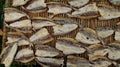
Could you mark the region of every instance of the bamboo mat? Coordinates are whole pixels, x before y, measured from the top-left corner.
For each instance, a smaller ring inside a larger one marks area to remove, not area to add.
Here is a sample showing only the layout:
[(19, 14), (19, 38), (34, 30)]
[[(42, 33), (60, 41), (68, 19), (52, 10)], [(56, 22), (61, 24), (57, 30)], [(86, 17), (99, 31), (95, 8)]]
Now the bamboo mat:
[[(101, 20), (96, 19), (98, 18), (88, 19), (84, 19), (70, 18), (71, 19), (78, 21), (77, 22), (85, 27), (90, 27), (88, 28), (96, 29), (98, 27), (107, 27), (116, 28), (116, 23), (120, 21), (120, 18), (118, 18), (110, 20), (103, 20), (105, 21)], [(49, 45), (53, 47), (55, 46), (54, 43), (55, 45), (56, 38), (61, 37), (68, 37), (75, 38), (75, 36), (78, 31), (78, 29), (68, 34), (61, 36), (56, 36), (54, 37), (54, 41), (50, 42)], [(31, 17), (29, 18), (38, 17), (48, 17), (50, 14), (46, 12), (40, 13), (32, 13), (32, 14), (28, 12), (25, 12)], [(120, 7), (112, 5), (107, 1), (109, 0), (92, 0), (89, 2), (96, 2), (98, 4), (103, 4), (111, 6), (113, 6), (118, 9), (120, 9)], [(5, 45), (4, 45), (6, 41), (6, 37), (7, 33), (8, 32), (12, 30), (8, 29), (4, 26), (3, 42), (3, 47), (7, 46)], [(107, 44), (113, 42), (114, 42), (114, 36), (110, 36), (110, 37), (104, 39), (104, 42)], [(57, 1), (64, 3), (68, 4), (67, 3), (67, 0), (46, 0), (46, 2), (59, 2)], [(6, 7), (11, 7), (12, 1), (13, 0), (6, 0)], [(55, 16), (56, 17), (58, 17), (69, 18), (69, 17), (63, 14)], [(47, 28), (48, 30), (51, 34), (51, 31), (52, 29), (48, 27)], [(25, 11), (21, 9), (23, 8), (19, 7), (16, 9), (22, 10), (20, 11)], [(79, 55), (84, 57), (86, 56), (84, 55)], [(36, 64), (35, 62), (34, 64)]]

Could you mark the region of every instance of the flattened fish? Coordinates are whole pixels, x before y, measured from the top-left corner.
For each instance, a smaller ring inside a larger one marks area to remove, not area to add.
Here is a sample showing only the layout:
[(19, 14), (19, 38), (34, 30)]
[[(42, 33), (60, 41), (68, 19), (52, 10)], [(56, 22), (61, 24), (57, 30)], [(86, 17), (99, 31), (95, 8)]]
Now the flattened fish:
[(35, 45), (36, 50), (35, 55), (39, 57), (54, 57), (60, 55), (60, 51), (59, 51), (56, 49), (47, 45)]
[(108, 20), (118, 18), (120, 17), (120, 11), (114, 8), (110, 8), (103, 6), (99, 6), (98, 9), (101, 16), (100, 18), (99, 16), (99, 20)]
[(47, 3), (48, 7), (49, 8), (48, 13), (52, 13), (53, 15), (54, 16), (50, 17), (51, 18), (58, 14), (65, 14), (71, 12), (72, 10), (68, 5), (56, 2), (51, 2)]
[(91, 60), (93, 64), (93, 67), (108, 67), (114, 63), (105, 57), (101, 56), (94, 56)]
[(103, 27), (105, 28), (97, 28), (96, 31), (99, 37), (102, 38), (106, 38), (110, 36), (114, 33), (114, 30), (112, 28), (108, 27)]
[(21, 6), (25, 5), (28, 1), (31, 1), (29, 0), (13, 0), (12, 6), (17, 7), (17, 6)]
[(108, 53), (108, 58), (114, 60), (120, 60), (120, 43), (114, 42), (115, 43), (111, 43), (107, 46), (109, 46), (111, 51)]
[(83, 6), (87, 4), (90, 0), (68, 0), (68, 2), (70, 5), (74, 7), (78, 7), (78, 8)]
[(14, 8), (5, 8), (5, 15), (4, 13), (5, 17), (5, 22), (10, 22), (15, 21), (23, 17), (27, 16), (29, 19), (28, 15), (23, 12), (18, 10)]
[(7, 40), (6, 44), (12, 44), (10, 43), (18, 42), (18, 46), (29, 45), (30, 45), (30, 43), (27, 39), (26, 41), (26, 37), (25, 39), (19, 32), (8, 32), (7, 36)]
[(94, 44), (96, 45), (92, 45), (88, 47), (88, 53), (89, 59), (90, 59), (95, 56), (99, 56), (97, 55), (102, 56), (106, 56), (110, 50), (106, 47), (104, 47), (100, 44)]
[(23, 63), (27, 63), (33, 60), (34, 58), (34, 53), (32, 49), (28, 48), (24, 48), (24, 49), (19, 50), (15, 57), (15, 60)]
[(92, 67), (92, 64), (87, 60), (85, 58), (73, 56), (68, 56), (67, 59), (67, 67)]
[(56, 43), (56, 46), (55, 47), (59, 50), (63, 52), (63, 53), (67, 55), (72, 54), (81, 54), (85, 52), (87, 50), (84, 48), (79, 44), (74, 41), (73, 40), (75, 39), (66, 38), (68, 39), (61, 38), (63, 39), (58, 39)]
[(30, 41), (35, 44), (38, 43), (42, 44), (47, 43), (53, 40), (53, 39), (46, 28), (43, 28), (41, 29), (34, 34), (29, 38)]
[(99, 16), (98, 11), (98, 7), (97, 9), (96, 3), (93, 3), (89, 4), (81, 8), (80, 8), (77, 10), (71, 13), (73, 14), (69, 15), (71, 17), (81, 18), (85, 19), (94, 18)]
[(53, 26), (54, 35), (63, 35), (71, 32), (78, 28), (77, 22), (69, 19), (65, 19), (61, 18), (57, 19), (59, 18), (54, 18), (54, 20), (58, 25)]
[(120, 0), (109, 0), (110, 3), (117, 6), (120, 6)]
[(47, 65), (51, 67), (62, 67), (64, 62), (64, 59), (62, 58), (46, 58), (40, 57), (36, 57), (35, 59), (39, 64), (42, 63)]
[(55, 26), (56, 24), (51, 20), (46, 18), (36, 17), (32, 19), (32, 25), (35, 30), (45, 27), (51, 26)]
[(20, 29), (22, 31), (26, 31), (27, 32), (28, 30), (29, 32), (32, 27), (31, 20), (20, 20), (22, 21), (17, 21), (13, 23), (12, 23), (9, 25), (10, 27)]
[(3, 49), (1, 54), (0, 57), (2, 58), (1, 63), (6, 65), (4, 66), (6, 67), (10, 67), (10, 66), (12, 63), (15, 55), (17, 51), (17, 47), (18, 49), (17, 44), (18, 43), (14, 43), (14, 44), (9, 45)]
[(32, 0), (31, 2), (23, 7), (24, 9), (30, 12), (34, 12), (32, 13), (37, 12), (42, 12), (46, 10), (46, 5), (45, 0)]
[(83, 30), (80, 30), (77, 34), (75, 39), (80, 42), (86, 44), (95, 44), (100, 43), (100, 41), (97, 36), (95, 31), (93, 29), (87, 28), (83, 28)]
[(115, 37), (114, 37), (116, 41), (120, 42), (120, 29), (119, 29), (115, 31)]

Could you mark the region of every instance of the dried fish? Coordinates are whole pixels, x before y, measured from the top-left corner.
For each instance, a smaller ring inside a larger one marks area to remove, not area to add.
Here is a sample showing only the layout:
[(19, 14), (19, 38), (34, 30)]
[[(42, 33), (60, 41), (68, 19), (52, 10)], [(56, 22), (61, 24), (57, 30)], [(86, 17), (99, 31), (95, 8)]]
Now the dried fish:
[(68, 39), (63, 38), (62, 39), (58, 39), (56, 43), (56, 46), (55, 47), (59, 50), (63, 52), (63, 53), (67, 55), (72, 54), (81, 54), (85, 52), (87, 50), (84, 48), (79, 44), (74, 41), (73, 40), (75, 39), (66, 38)]
[(15, 42), (18, 42), (18, 46), (29, 45), (30, 45), (30, 43), (27, 39), (26, 41), (26, 37), (25, 39), (20, 33), (16, 32), (8, 32), (7, 36), (7, 40), (6, 44), (11, 44)]
[(101, 56), (94, 56), (91, 60), (93, 64), (93, 67), (108, 67), (114, 63), (105, 57)]
[(65, 19), (61, 18), (57, 19), (59, 18), (54, 18), (54, 20), (58, 25), (53, 26), (54, 35), (63, 35), (71, 32), (78, 28), (77, 22), (69, 19)]
[(103, 27), (105, 28), (97, 28), (96, 31), (99, 37), (102, 38), (106, 38), (110, 36), (114, 33), (114, 30), (112, 28), (108, 27)]
[(118, 18), (120, 17), (120, 11), (114, 8), (110, 8), (103, 6), (99, 6), (98, 9), (101, 16), (100, 18), (99, 16), (99, 20), (108, 20)]
[(120, 6), (120, 0), (109, 0), (110, 3), (117, 6)]
[(115, 37), (114, 37), (116, 41), (120, 42), (120, 29), (117, 29), (115, 32)]
[(39, 57), (54, 57), (60, 55), (60, 51), (59, 51), (56, 49), (47, 45), (35, 45), (36, 50), (35, 55)]
[(15, 57), (15, 60), (23, 63), (27, 63), (33, 60), (34, 58), (34, 53), (32, 49), (28, 48), (24, 48), (24, 49), (19, 50)]
[(28, 30), (29, 32), (32, 27), (31, 20), (26, 19), (28, 20), (23, 20), (17, 21), (13, 23), (12, 23), (8, 26), (19, 29), (22, 31), (26, 31), (27, 32)]
[(42, 63), (47, 65), (51, 67), (62, 67), (63, 65), (64, 59), (62, 58), (46, 58), (40, 57), (36, 57), (35, 59), (40, 65)]
[(22, 8), (30, 12), (34, 12), (32, 13), (37, 12), (41, 12), (46, 11), (46, 6), (47, 6), (45, 2), (45, 0), (33, 0), (28, 4), (26, 5)]
[(70, 5), (74, 7), (78, 7), (78, 8), (83, 6), (87, 4), (90, 0), (68, 0), (68, 2)]
[(73, 56), (68, 56), (67, 59), (67, 67), (92, 67), (92, 64), (87, 60), (85, 58)]
[(25, 17), (29, 18), (29, 16), (23, 12), (14, 8), (5, 8), (5, 15), (4, 13), (5, 17), (5, 22), (10, 22), (15, 21), (23, 17)]
[(51, 2), (47, 3), (48, 7), (49, 8), (48, 13), (52, 13), (53, 15), (54, 16), (50, 17), (51, 18), (58, 14), (65, 14), (71, 12), (72, 10), (68, 5), (56, 2)]
[(42, 44), (47, 43), (53, 40), (53, 39), (46, 28), (43, 28), (41, 29), (34, 34), (29, 38), (32, 43), (36, 44), (37, 43)]
[(108, 53), (108, 58), (114, 60), (119, 60), (120, 58), (120, 43), (114, 42), (115, 43), (111, 43), (107, 46), (109, 46), (111, 51)]
[(76, 36), (76, 40), (82, 43), (87, 44), (95, 44), (100, 43), (100, 41), (97, 36), (96, 32), (92, 29), (88, 28), (84, 28), (78, 32)]
[(32, 19), (32, 25), (35, 30), (45, 27), (51, 26), (55, 26), (56, 24), (51, 20), (46, 18), (36, 17)]
[(6, 67), (10, 67), (10, 66), (12, 63), (15, 55), (17, 51), (17, 47), (18, 49), (17, 44), (18, 43), (14, 43), (14, 44), (9, 45), (3, 49), (1, 54), (0, 57), (2, 58), (1, 63), (6, 65), (4, 66)]
[(81, 8), (80, 8), (77, 10), (71, 13), (73, 14), (70, 15), (68, 14), (70, 17), (83, 18), (83, 19), (94, 18), (99, 16), (98, 11), (98, 7), (97, 9), (96, 3), (93, 3), (89, 4)]
[(31, 0), (13, 0), (12, 6), (17, 7), (18, 6), (22, 6), (26, 4), (26, 3), (30, 1)]
[(89, 59), (90, 59), (95, 56), (106, 56), (109, 52), (110, 50), (106, 47), (102, 46), (104, 45), (98, 44), (94, 44), (96, 45), (92, 45), (88, 47), (88, 53)]

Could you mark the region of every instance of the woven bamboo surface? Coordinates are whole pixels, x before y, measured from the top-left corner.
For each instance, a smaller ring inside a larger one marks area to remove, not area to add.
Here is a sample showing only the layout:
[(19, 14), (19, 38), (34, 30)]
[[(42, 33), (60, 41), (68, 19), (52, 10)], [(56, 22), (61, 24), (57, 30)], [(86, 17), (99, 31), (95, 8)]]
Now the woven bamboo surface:
[[(118, 18), (110, 20), (98, 20), (97, 18), (89, 19), (84, 19), (70, 18), (77, 21), (77, 22), (85, 27), (90, 27), (88, 28), (96, 29), (98, 27), (109, 27), (116, 28), (116, 23), (120, 21), (120, 18)], [(75, 38), (75, 36), (78, 31), (78, 29), (76, 29), (76, 30), (68, 34), (61, 36), (54, 36), (54, 41), (50, 42), (49, 45), (53, 47), (55, 46), (54, 43), (55, 45), (56, 38), (61, 37), (68, 37)], [(25, 12), (31, 17), (29, 18), (38, 17), (48, 17), (50, 14), (46, 12), (38, 13), (33, 13)], [(113, 5), (108, 2), (108, 0), (92, 0), (89, 2), (96, 2), (98, 4), (102, 4), (110, 6), (113, 6), (115, 8), (120, 9), (120, 7), (116, 6)], [(4, 24), (4, 28), (3, 41), (3, 47), (7, 46), (5, 45), (7, 32), (11, 31), (13, 31), (5, 27), (5, 26)], [(109, 43), (114, 42), (114, 35), (113, 35), (109, 37), (104, 39), (104, 41), (106, 44), (107, 45)], [(67, 0), (46, 0), (46, 2), (59, 2), (57, 1), (64, 3), (68, 4), (67, 3)], [(11, 7), (12, 1), (13, 0), (6, 0), (6, 7)], [(63, 17), (68, 18), (70, 17), (66, 16), (68, 15), (60, 14), (62, 15), (57, 15), (54, 17), (62, 17), (65, 18)], [(51, 33), (52, 33), (52, 29), (49, 27), (47, 27), (48, 31)], [(20, 7), (18, 7), (16, 8), (22, 11), (25, 11)], [(86, 56), (86, 54), (82, 55), (79, 56), (87, 57)], [(23, 48), (25, 47), (22, 47), (19, 49)]]

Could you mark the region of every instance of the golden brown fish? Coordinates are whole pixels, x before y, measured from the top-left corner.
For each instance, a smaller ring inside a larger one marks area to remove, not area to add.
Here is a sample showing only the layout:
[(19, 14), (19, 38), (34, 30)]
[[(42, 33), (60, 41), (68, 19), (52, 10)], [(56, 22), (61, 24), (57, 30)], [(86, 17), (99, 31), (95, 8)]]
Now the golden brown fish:
[(24, 48), (20, 50), (19, 50), (15, 57), (15, 60), (23, 63), (27, 63), (33, 60), (34, 58), (34, 53), (32, 49), (30, 48)]
[(32, 43), (36, 44), (37, 43), (42, 44), (47, 43), (53, 40), (53, 39), (46, 28), (43, 28), (41, 29), (32, 35), (29, 39)]
[(86, 50), (86, 49), (82, 47), (79, 43), (75, 43), (77, 42), (73, 39), (71, 38), (61, 38), (57, 40), (56, 45), (55, 47), (59, 50), (63, 52), (65, 55), (74, 54), (81, 54), (85, 52)]
[(17, 43), (12, 43), (14, 44), (9, 45), (3, 49), (0, 56), (1, 58), (1, 63), (6, 65), (4, 66), (6, 67), (10, 67), (10, 66), (12, 63), (14, 59), (14, 57), (17, 51), (18, 45), (17, 47)]

